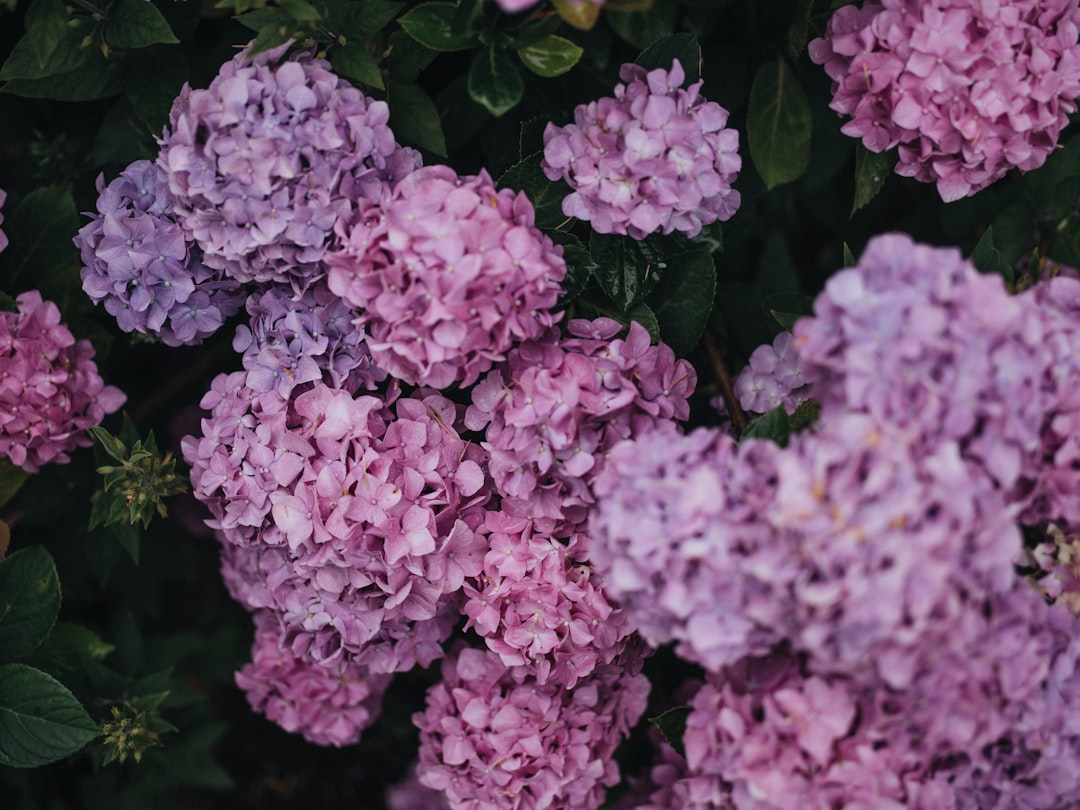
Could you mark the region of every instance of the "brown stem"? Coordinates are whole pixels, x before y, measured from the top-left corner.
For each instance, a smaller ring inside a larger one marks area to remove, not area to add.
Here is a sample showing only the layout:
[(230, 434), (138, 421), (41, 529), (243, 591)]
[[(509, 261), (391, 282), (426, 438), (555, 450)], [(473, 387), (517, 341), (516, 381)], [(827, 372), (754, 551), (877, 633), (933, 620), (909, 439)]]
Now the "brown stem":
[(712, 334), (707, 328), (703, 335), (703, 343), (715, 376), (720, 386), (725, 406), (731, 418), (736, 435), (741, 435), (745, 430), (748, 423), (747, 418), (735, 393), (733, 383), (722, 354)]

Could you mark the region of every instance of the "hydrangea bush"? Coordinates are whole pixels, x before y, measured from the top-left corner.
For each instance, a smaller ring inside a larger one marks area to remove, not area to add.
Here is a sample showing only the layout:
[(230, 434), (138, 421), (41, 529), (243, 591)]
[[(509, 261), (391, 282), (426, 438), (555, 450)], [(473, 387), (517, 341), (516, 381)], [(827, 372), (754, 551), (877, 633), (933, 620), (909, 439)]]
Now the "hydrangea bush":
[(96, 11), (36, 0), (0, 7), (0, 205), (0, 326), (8, 347), (0, 368), (0, 654), (0, 783), (16, 806), (422, 808), (461, 810), (800, 810), (804, 807), (1057, 810), (1080, 803), (1078, 364), (1080, 344), (1080, 142), (1067, 125), (1075, 108), (1080, 0), (738, 3), (585, 1), (222, 3), (219, 9), (114, 0)]

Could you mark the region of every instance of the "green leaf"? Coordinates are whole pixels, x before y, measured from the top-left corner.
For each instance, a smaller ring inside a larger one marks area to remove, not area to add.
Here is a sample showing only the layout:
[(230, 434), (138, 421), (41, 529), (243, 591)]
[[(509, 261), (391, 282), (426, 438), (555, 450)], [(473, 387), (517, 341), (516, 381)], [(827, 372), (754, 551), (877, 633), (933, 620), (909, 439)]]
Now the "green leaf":
[(167, 126), (172, 105), (188, 76), (187, 60), (182, 50), (169, 48), (165, 49), (154, 49), (159, 53), (142, 52), (133, 54), (124, 92), (150, 132), (158, 134)]
[(566, 221), (567, 217), (562, 212), (562, 201), (568, 192), (565, 185), (548, 179), (541, 168), (542, 153), (539, 152), (529, 156), (506, 170), (498, 179), (498, 185), (518, 191), (523, 191), (532, 203), (535, 210), (537, 227), (555, 229)]
[(812, 399), (808, 399), (798, 405), (790, 417), (790, 425), (792, 433), (798, 433), (811, 427), (819, 420), (821, 408), (819, 403)]
[(93, 439), (95, 439), (104, 451), (111, 457), (117, 461), (122, 462), (127, 459), (127, 449), (123, 441), (116, 437), (100, 426), (92, 426), (88, 429)]
[(467, 50), (480, 46), (480, 39), (475, 33), (455, 30), (454, 24), (457, 8), (454, 4), (442, 2), (429, 2), (416, 6), (398, 19), (399, 24), (415, 40), (430, 49), (441, 52)]
[(641, 302), (651, 293), (663, 276), (666, 266), (661, 254), (642, 243), (624, 236), (593, 233), (590, 239), (590, 252), (596, 265), (593, 274), (606, 295), (625, 313)]
[(763, 305), (780, 326), (787, 331), (791, 331), (796, 320), (813, 314), (812, 297), (797, 293), (777, 293), (766, 296), (763, 301)]
[(51, 556), (42, 546), (33, 546), (21, 550), (5, 558), (0, 564), (0, 661), (11, 661), (27, 655), (39, 646), (49, 634), (57, 618), (61, 599), (59, 579)]
[(716, 271), (712, 256), (708, 249), (703, 248), (669, 257), (663, 278), (650, 298), (649, 303), (658, 320), (662, 338), (678, 356), (684, 356), (692, 350), (700, 338), (712, 308), (716, 292)]
[(679, 706), (668, 710), (657, 716), (648, 719), (660, 732), (664, 738), (680, 755), (685, 757), (685, 749), (683, 741), (687, 723), (687, 718), (692, 710), (691, 706)]
[(844, 241), (843, 246), (843, 252), (844, 268), (850, 268), (856, 266), (857, 261), (848, 244)]
[(795, 180), (805, 172), (809, 161), (812, 124), (810, 108), (804, 92), (795, 75), (782, 58), (778, 56), (777, 60), (766, 63), (758, 70), (752, 85), (749, 101), (747, 129), (751, 157), (756, 168), (769, 189), (781, 184)]
[(548, 230), (544, 232), (557, 245), (561, 245), (563, 249), (563, 257), (567, 267), (567, 274), (562, 284), (563, 292), (562, 298), (563, 302), (567, 302), (580, 294), (592, 278), (597, 266), (586, 246), (573, 234), (564, 231)]
[(22, 768), (40, 766), (71, 755), (101, 734), (100, 730), (71, 692), (51, 676), (27, 665), (13, 663), (0, 666), (0, 764)]
[(559, 76), (569, 71), (580, 59), (584, 50), (574, 43), (562, 37), (551, 35), (543, 38), (532, 44), (517, 49), (518, 56), (528, 69), (540, 76), (549, 78)]
[[(25, 20), (27, 44), (32, 47), (36, 55), (39, 70), (43, 70), (53, 61), (54, 57), (67, 58), (67, 54), (62, 53), (58, 54), (57, 50), (66, 44), (69, 48), (81, 39), (81, 35), (69, 27), (70, 13), (62, 0), (34, 0), (27, 10)], [(36, 75), (49, 75), (46, 73), (40, 73)]]
[(787, 38), (788, 55), (796, 63), (802, 56), (808, 42), (810, 22), (814, 5), (814, 0), (798, 0), (795, 15), (795, 20), (788, 29)]
[(31, 475), (15, 465), (9, 460), (5, 458), (0, 458), (0, 507), (6, 505), (18, 492)]
[(659, 323), (654, 312), (646, 303), (643, 302), (636, 305), (626, 312), (626, 316), (629, 320), (637, 322), (646, 328), (650, 335), (651, 340), (654, 344), (661, 340)]
[(314, 22), (322, 20), (322, 15), (320, 11), (305, 0), (277, 0), (283, 11), (293, 20), (300, 22)]
[(122, 501), (113, 501), (114, 511), (107, 522), (108, 529), (137, 565), (139, 564), (142, 532), (139, 526), (126, 520), (127, 514)]
[(600, 6), (591, 2), (583, 2), (579, 0), (552, 0), (552, 4), (560, 17), (569, 25), (583, 31), (589, 31), (594, 27), (599, 17)]
[(280, 19), (266, 24), (260, 28), (249, 49), (249, 55), (253, 56), (275, 48), (294, 38), (294, 24)]
[(80, 666), (84, 660), (101, 661), (114, 649), (114, 645), (107, 643), (96, 633), (81, 625), (69, 622), (57, 622), (46, 640), (37, 650), (34, 655), (34, 661), (66, 670), (72, 670)]
[(329, 53), (331, 65), (338, 74), (366, 85), (378, 89), (385, 89), (382, 74), (377, 57), (359, 42), (349, 41), (346, 45), (332, 48)]
[(236, 17), (236, 21), (253, 31), (258, 31), (265, 26), (280, 22), (282, 18), (279, 12), (275, 9), (260, 9), (243, 14)]
[(660, 39), (673, 35), (676, 29), (678, 9), (677, 4), (668, 0), (662, 0), (646, 10), (614, 10), (610, 2), (605, 5), (605, 19), (618, 36), (638, 49), (643, 49)]
[(140, 48), (159, 43), (174, 44), (179, 42), (163, 15), (149, 0), (115, 0), (107, 12), (102, 35), (107, 43), (118, 48)]
[(500, 117), (518, 104), (524, 93), (524, 81), (512, 56), (507, 52), (490, 45), (488, 49), (477, 52), (472, 61), (468, 75), (468, 88), (471, 99), (484, 106), (494, 117)]
[(777, 407), (763, 414), (751, 422), (741, 436), (739, 441), (751, 438), (766, 439), (774, 442), (782, 447), (786, 446), (792, 431), (789, 415), (782, 405)]
[(650, 45), (637, 58), (636, 63), (649, 70), (658, 69), (670, 70), (675, 59), (679, 60), (686, 76), (684, 84), (692, 84), (700, 78), (701, 51), (696, 34), (684, 33), (663, 38)]
[(434, 103), (424, 90), (411, 81), (397, 79), (391, 74), (388, 92), (388, 99), (390, 111), (390, 126), (399, 140), (420, 147), (445, 158), (447, 151), (440, 118)]
[(4, 224), (4, 231), (9, 234), (10, 244), (0, 256), (0, 272), (8, 288), (24, 272), (36, 279), (50, 276), (65, 265), (75, 264), (77, 254), (70, 240), (79, 228), (79, 219), (70, 190), (55, 188), (41, 188), (32, 192), (21, 201)]
[(897, 154), (891, 150), (880, 153), (873, 152), (866, 148), (861, 142), (856, 142), (855, 185), (855, 195), (851, 215), (870, 202), (880, 191), (897, 161)]
[(996, 273), (1002, 276), (1007, 284), (1012, 284), (1014, 280), (1013, 268), (1003, 261), (995, 245), (992, 226), (988, 226), (986, 230), (978, 241), (969, 258), (972, 263), (981, 273)]
[(404, 32), (399, 30), (392, 32), (388, 38), (388, 46), (389, 54), (387, 58), (390, 68), (390, 75), (397, 80), (414, 80), (436, 57), (438, 53), (419, 44)]
[(396, 18), (405, 4), (396, 0), (353, 0), (346, 5), (344, 13), (344, 22), (341, 33), (350, 40), (364, 41), (375, 37), (392, 21)]

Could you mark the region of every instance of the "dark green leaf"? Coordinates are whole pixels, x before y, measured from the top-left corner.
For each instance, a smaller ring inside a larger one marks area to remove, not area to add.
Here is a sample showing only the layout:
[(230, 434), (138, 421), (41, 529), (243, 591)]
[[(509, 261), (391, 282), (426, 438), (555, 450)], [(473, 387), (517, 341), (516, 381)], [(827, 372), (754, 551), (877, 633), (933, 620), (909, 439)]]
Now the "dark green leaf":
[(7, 312), (18, 312), (18, 303), (16, 299), (6, 293), (0, 291), (0, 311)]
[(374, 54), (361, 43), (354, 41), (349, 41), (346, 45), (332, 48), (329, 53), (330, 62), (337, 73), (345, 77), (377, 89), (385, 89), (382, 75), (378, 60)]
[(518, 104), (524, 94), (524, 83), (515, 61), (509, 53), (491, 46), (485, 50), (478, 51), (472, 61), (468, 75), (468, 88), (470, 96), (489, 111), (495, 118), (501, 116)]
[(657, 343), (661, 340), (660, 329), (658, 321), (655, 314), (652, 310), (646, 303), (643, 302), (636, 305), (626, 312), (626, 317), (630, 320), (638, 323), (645, 327), (649, 333), (653, 343)]
[(397, 80), (411, 80), (416, 78), (422, 70), (430, 64), (437, 55), (436, 51), (426, 48), (415, 41), (403, 31), (393, 31), (389, 37), (389, 51), (390, 75)]
[(605, 5), (605, 18), (614, 31), (624, 40), (639, 49), (643, 49), (660, 39), (670, 36), (675, 33), (678, 10), (677, 4), (668, 0), (662, 0), (647, 10), (627, 11), (618, 11), (613, 9), (610, 2)]
[[(69, 26), (70, 12), (62, 0), (34, 0), (27, 10), (25, 19), (26, 33), (25, 40), (33, 49), (37, 57), (38, 68), (43, 71), (57, 56), (61, 59), (69, 58), (69, 54), (57, 53), (58, 49), (70, 50), (81, 39), (81, 35)], [(27, 78), (50, 74), (42, 72)]]
[(740, 440), (754, 438), (770, 440), (781, 446), (786, 446), (792, 431), (789, 416), (783, 406), (778, 406), (753, 420), (742, 434)]
[(891, 150), (880, 153), (871, 152), (860, 141), (855, 144), (856, 153), (855, 174), (855, 195), (851, 215), (867, 204), (878, 194), (884, 185), (886, 180), (896, 163), (897, 157), (895, 152)]
[(295, 24), (280, 19), (266, 24), (260, 28), (249, 49), (249, 55), (253, 56), (275, 48), (287, 42), (294, 37)]
[(312, 22), (321, 20), (322, 16), (321, 12), (305, 0), (278, 0), (278, 4), (287, 15), (293, 20), (300, 22)]
[(563, 246), (563, 257), (567, 265), (567, 274), (562, 284), (563, 292), (562, 301), (567, 302), (579, 295), (591, 279), (597, 266), (587, 248), (575, 235), (562, 231), (549, 230), (545, 232), (555, 244)]
[(649, 303), (659, 322), (662, 338), (680, 357), (690, 352), (698, 342), (712, 308), (716, 290), (716, 271), (711, 254), (706, 247), (670, 257), (663, 278), (650, 298)]
[(345, 6), (342, 34), (350, 41), (363, 41), (375, 38), (390, 22), (396, 18), (405, 4), (394, 0), (353, 0)]
[(498, 185), (518, 191), (523, 191), (532, 203), (536, 213), (537, 227), (555, 229), (568, 219), (562, 212), (562, 201), (568, 192), (567, 188), (563, 183), (550, 181), (543, 172), (540, 166), (543, 153), (536, 153), (511, 166), (498, 180)]
[(436, 107), (426, 92), (413, 82), (400, 80), (391, 75), (388, 93), (390, 113), (390, 125), (400, 141), (420, 147), (440, 156), (446, 157), (446, 147), (440, 118)]
[(812, 307), (813, 299), (808, 296), (797, 293), (777, 293), (765, 297), (763, 304), (773, 318), (787, 331), (791, 331), (795, 322), (800, 318), (812, 315)]
[(668, 710), (655, 717), (648, 718), (649, 722), (656, 726), (667, 742), (681, 755), (685, 757), (685, 749), (683, 741), (687, 723), (687, 718), (692, 710), (691, 706), (679, 706)]
[(556, 77), (569, 71), (580, 59), (584, 49), (562, 37), (551, 35), (529, 45), (520, 48), (516, 51), (521, 60), (529, 70), (543, 77)]
[(169, 114), (174, 101), (188, 77), (187, 61), (182, 50), (169, 48), (153, 54), (144, 52), (132, 55), (131, 64), (124, 90), (133, 108), (140, 116), (150, 132), (160, 134), (169, 121)]
[(593, 233), (590, 242), (590, 252), (596, 265), (593, 273), (604, 292), (625, 313), (649, 295), (664, 275), (666, 264), (658, 252), (648, 249), (644, 244), (624, 236)]
[(159, 43), (174, 44), (179, 42), (161, 12), (149, 0), (114, 0), (106, 16), (103, 35), (106, 42), (116, 48), (140, 48)]
[(79, 220), (74, 201), (69, 190), (56, 188), (41, 188), (32, 192), (21, 201), (4, 224), (4, 231), (9, 234), (10, 244), (0, 256), (0, 274), (9, 286), (24, 272), (35, 279), (47, 277), (66, 265), (73, 264), (78, 256), (69, 238), (78, 231)]
[(477, 35), (468, 31), (456, 31), (454, 25), (457, 8), (454, 4), (442, 2), (429, 2), (416, 6), (398, 19), (399, 24), (412, 37), (427, 48), (438, 51), (454, 51), (467, 50), (478, 46), (481, 42)]
[(1012, 267), (1002, 261), (1000, 254), (995, 246), (992, 226), (988, 226), (986, 230), (978, 241), (969, 258), (972, 263), (981, 273), (996, 273), (1002, 276), (1007, 284), (1012, 284), (1014, 280)]
[(241, 15), (235, 18), (237, 22), (254, 31), (258, 31), (264, 27), (282, 21), (282, 16), (278, 10), (269, 8), (252, 11)]
[(117, 461), (122, 462), (127, 458), (127, 449), (122, 441), (100, 426), (92, 426), (88, 429), (93, 439), (95, 439), (104, 451), (111, 457)]
[(798, 0), (796, 6), (795, 17), (794, 21), (788, 30), (787, 38), (788, 54), (792, 61), (798, 62), (806, 48), (809, 37), (810, 20), (813, 12), (814, 0)]
[(821, 409), (819, 403), (812, 399), (808, 399), (798, 405), (790, 417), (790, 424), (792, 433), (800, 432), (811, 427), (818, 421)]
[(701, 53), (697, 38), (694, 34), (684, 33), (663, 38), (650, 45), (637, 58), (636, 63), (649, 70), (658, 69), (670, 70), (675, 59), (679, 60), (685, 74), (685, 84), (692, 84), (700, 78), (700, 67)]
[(2, 507), (15, 496), (29, 477), (29, 473), (16, 466), (6, 458), (0, 458), (0, 507)]
[(751, 157), (758, 172), (769, 188), (795, 180), (803, 174), (809, 162), (812, 125), (810, 108), (804, 92), (795, 75), (781, 57), (762, 65), (754, 79), (749, 100), (747, 131)]
[(849, 268), (853, 267), (858, 263), (848, 244), (844, 241), (843, 246), (843, 251), (844, 267)]
[(52, 557), (43, 547), (33, 546), (21, 550), (5, 558), (0, 564), (0, 661), (12, 661), (27, 655), (40, 645), (49, 634), (57, 618), (61, 599), (59, 582)]
[(35, 652), (33, 662), (50, 669), (65, 670), (73, 670), (81, 666), (84, 660), (102, 660), (114, 649), (113, 645), (103, 641), (99, 635), (84, 626), (69, 622), (57, 622), (46, 640)]
[(44, 672), (23, 664), (12, 663), (0, 666), (0, 763), (13, 767), (37, 767), (73, 754), (101, 734), (100, 730), (70, 691), (59, 682)]
[(540, 115), (521, 122), (519, 137), (519, 157), (523, 159), (528, 156), (543, 152), (544, 147), (543, 134), (550, 120), (548, 116)]

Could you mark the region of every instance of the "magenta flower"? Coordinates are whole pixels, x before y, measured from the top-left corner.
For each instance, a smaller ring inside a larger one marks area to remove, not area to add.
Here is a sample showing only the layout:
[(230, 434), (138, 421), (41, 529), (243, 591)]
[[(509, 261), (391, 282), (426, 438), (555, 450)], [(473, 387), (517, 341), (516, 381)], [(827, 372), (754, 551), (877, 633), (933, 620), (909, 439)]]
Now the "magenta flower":
[(635, 64), (622, 65), (615, 95), (575, 108), (574, 123), (561, 128), (549, 123), (545, 130), (543, 169), (549, 180), (563, 179), (574, 191), (563, 200), (563, 214), (589, 221), (596, 232), (626, 234), (638, 240), (657, 232), (681, 231), (693, 238), (706, 225), (730, 219), (740, 205), (740, 194), (730, 187), (741, 167), (736, 130), (726, 128), (728, 111), (700, 96), (701, 80), (682, 90), (685, 74), (679, 61), (675, 59), (670, 70), (647, 70)]
[(127, 398), (118, 388), (105, 385), (93, 360), (95, 351), (88, 340), (76, 340), (61, 320), (60, 311), (54, 303), (43, 300), (37, 291), (28, 291), (17, 296), (17, 312), (0, 312), (0, 455), (28, 472), (34, 473), (44, 463), (67, 463), (74, 448), (92, 445), (85, 429), (100, 424), (105, 416), (118, 410)]
[(899, 145), (898, 174), (934, 183), (945, 202), (969, 196), (1004, 176), (1014, 166), (1025, 172), (1039, 167), (1055, 147), (1080, 94), (1080, 9), (1070, 0), (1018, 0), (1011, 2), (972, 0), (869, 0), (861, 6), (845, 5), (835, 11), (824, 36), (809, 43), (810, 58), (823, 66), (834, 83), (832, 109), (849, 118), (842, 131), (861, 140), (868, 150), (879, 153)]
[(368, 344), (378, 365), (406, 383), (444, 388), (456, 382), (470, 386), (517, 343), (539, 337), (559, 318), (551, 311), (559, 297), (566, 268), (559, 249), (534, 226), (534, 209), (523, 193), (497, 189), (485, 171), (474, 177), (460, 177), (447, 166), (430, 166), (405, 177), (381, 208), (367, 208), (356, 221), (340, 223), (341, 246), (326, 256), (329, 288), (360, 312), (357, 323), (368, 331)]

